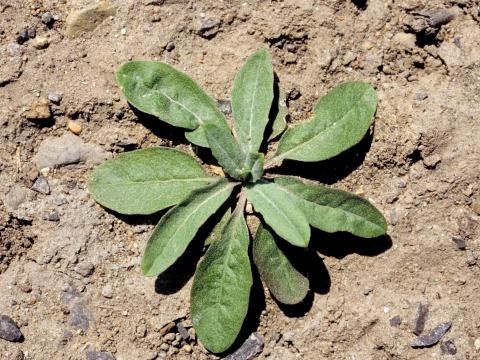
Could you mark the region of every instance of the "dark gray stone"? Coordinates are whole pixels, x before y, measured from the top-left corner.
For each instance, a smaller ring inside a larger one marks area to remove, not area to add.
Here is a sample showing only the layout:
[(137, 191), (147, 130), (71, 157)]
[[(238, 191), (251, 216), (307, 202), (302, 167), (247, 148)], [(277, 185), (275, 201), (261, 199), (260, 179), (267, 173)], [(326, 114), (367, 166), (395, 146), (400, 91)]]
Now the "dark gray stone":
[(445, 334), (451, 327), (451, 322), (442, 323), (430, 331), (426, 334), (418, 337), (409, 344), (413, 348), (420, 348), (429, 347), (434, 345), (438, 343)]
[(22, 340), (23, 336), (20, 330), (14, 321), (9, 317), (5, 315), (0, 315), (0, 338), (11, 342), (18, 342)]
[(182, 339), (187, 340), (188, 340), (190, 336), (187, 329), (185, 327), (182, 323), (179, 323), (176, 325), (178, 332), (182, 338)]
[(253, 358), (262, 352), (264, 347), (264, 342), (262, 338), (256, 333), (252, 333), (247, 340), (243, 343), (239, 349), (230, 355), (225, 358), (225, 360), (249, 360)]
[(221, 21), (217, 19), (207, 19), (201, 22), (199, 29), (198, 27), (198, 34), (203, 37), (207, 38), (211, 38), (215, 36), (218, 32), (220, 29)]
[(415, 335), (419, 335), (423, 332), (428, 314), (428, 305), (420, 303), (416, 303), (415, 305), (414, 303), (412, 310), (413, 316), (412, 327), (412, 331)]
[(401, 325), (402, 321), (401, 317), (398, 315), (395, 316), (389, 320), (390, 325), (394, 327), (397, 327)]
[(48, 195), (50, 193), (50, 189), (49, 184), (47, 178), (42, 175), (36, 179), (36, 180), (31, 189), (37, 192)]
[(53, 24), (54, 20), (55, 21), (53, 16), (50, 12), (46, 12), (41, 16), (41, 20), (46, 26)]
[(230, 101), (228, 100), (217, 100), (217, 104), (220, 110), (223, 114), (228, 115), (232, 113), (232, 106)]
[(90, 314), (88, 310), (84, 301), (78, 301), (70, 308), (70, 321), (72, 326), (83, 331), (87, 331), (89, 327), (90, 321)]
[(456, 244), (457, 248), (461, 250), (465, 250), (466, 246), (466, 243), (464, 239), (458, 236), (453, 236), (452, 239), (452, 241)]
[(166, 50), (170, 52), (171, 50), (172, 52), (175, 48), (175, 43), (173, 42), (168, 42), (166, 46)]
[(53, 211), (48, 214), (48, 220), (51, 221), (58, 222), (60, 220), (60, 216), (59, 215), (56, 211)]
[(86, 359), (89, 360), (116, 360), (116, 358), (114, 356), (107, 352), (90, 350), (86, 352)]
[(454, 355), (457, 353), (457, 349), (453, 341), (451, 340), (446, 340), (448, 341), (443, 341), (440, 343), (440, 347), (442, 354), (445, 354)]

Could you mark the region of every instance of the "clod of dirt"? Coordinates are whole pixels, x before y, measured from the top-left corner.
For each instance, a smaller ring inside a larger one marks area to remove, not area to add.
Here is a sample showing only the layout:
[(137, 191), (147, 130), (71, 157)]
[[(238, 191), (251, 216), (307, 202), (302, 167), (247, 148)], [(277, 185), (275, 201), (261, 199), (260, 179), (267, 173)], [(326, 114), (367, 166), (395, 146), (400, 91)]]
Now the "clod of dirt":
[(69, 37), (77, 37), (84, 33), (93, 31), (99, 24), (109, 17), (115, 15), (116, 11), (116, 6), (112, 5), (107, 1), (102, 1), (97, 4), (71, 13), (67, 16), (66, 21), (67, 28), (66, 32)]
[(476, 265), (477, 260), (475, 255), (472, 250), (466, 250), (465, 255), (466, 253), (466, 262), (468, 266), (471, 266)]
[(454, 19), (455, 15), (449, 11), (445, 9), (438, 10), (430, 11), (426, 12), (414, 13), (412, 17), (407, 18), (406, 25), (412, 30), (417, 33), (423, 33), (427, 35), (435, 34), (441, 26), (446, 24)]
[(256, 333), (252, 333), (246, 341), (242, 345), (239, 349), (230, 355), (225, 358), (225, 360), (247, 360), (251, 359), (262, 352), (264, 347), (264, 342), (262, 338)]
[(413, 306), (412, 310), (413, 316), (412, 327), (412, 331), (415, 335), (419, 335), (423, 332), (428, 314), (429, 308), (428, 310), (428, 305), (421, 303), (415, 303)]
[(104, 297), (109, 299), (113, 297), (113, 289), (111, 285), (109, 283), (102, 288), (101, 295)]
[(86, 359), (89, 360), (116, 360), (116, 358), (114, 356), (107, 352), (90, 350), (86, 352)]
[(438, 343), (445, 334), (451, 327), (451, 322), (446, 322), (439, 325), (426, 334), (418, 337), (409, 344), (413, 348), (418, 348), (429, 347), (434, 345)]
[(78, 137), (72, 134), (67, 133), (60, 137), (51, 137), (44, 140), (40, 145), (37, 153), (34, 157), (33, 160), (39, 170), (47, 167), (52, 168), (74, 163), (85, 162), (93, 164), (97, 164), (111, 156), (100, 147), (95, 145), (85, 143)]
[(92, 275), (94, 271), (94, 266), (91, 262), (87, 261), (83, 262), (82, 262), (77, 265), (74, 270), (76, 272), (84, 277), (87, 277)]
[(37, 192), (48, 195), (50, 192), (50, 187), (47, 178), (42, 175), (40, 175), (36, 180), (31, 189)]
[(29, 191), (27, 189), (17, 185), (16, 185), (9, 189), (9, 190), (6, 194), (4, 199), (4, 203), (7, 210), (11, 212), (12, 211), (16, 210), (21, 204), (27, 200), (28, 195)]
[(454, 355), (457, 353), (457, 349), (453, 341), (452, 340), (448, 340), (446, 341), (442, 341), (440, 344), (441, 353), (444, 354)]
[(441, 161), (441, 159), (439, 155), (430, 155), (423, 159), (424, 166), (430, 169), (434, 169)]
[(0, 315), (0, 338), (11, 342), (17, 342), (22, 340), (23, 336), (20, 330), (14, 321), (9, 317), (5, 315)]
[(68, 129), (73, 133), (73, 134), (78, 135), (80, 134), (82, 130), (82, 125), (79, 123), (81, 122), (69, 120), (67, 124)]
[(32, 42), (32, 46), (35, 48), (39, 50), (42, 49), (46, 49), (49, 45), (50, 44), (48, 38), (44, 37), (36, 37)]
[(31, 108), (26, 114), (26, 118), (30, 120), (46, 120), (50, 119), (52, 115), (51, 112), (50, 105), (48, 99), (44, 98), (40, 98), (40, 99), (36, 101), (32, 104)]

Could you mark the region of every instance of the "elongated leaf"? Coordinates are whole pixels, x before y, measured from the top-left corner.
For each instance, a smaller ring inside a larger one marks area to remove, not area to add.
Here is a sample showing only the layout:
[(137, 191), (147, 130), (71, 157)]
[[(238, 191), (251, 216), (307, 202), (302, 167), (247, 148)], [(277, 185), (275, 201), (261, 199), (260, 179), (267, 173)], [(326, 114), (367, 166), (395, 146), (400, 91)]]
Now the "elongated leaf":
[(369, 84), (362, 82), (349, 82), (338, 86), (321, 99), (316, 106), (314, 118), (309, 122), (301, 124), (287, 130), (280, 140), (277, 152), (276, 158), (304, 161), (318, 161), (330, 158), (357, 144), (363, 137), (368, 130), (376, 110), (377, 98), (375, 91)]
[(316, 184), (305, 184), (301, 181), (292, 177), (276, 177), (275, 182), (283, 187), (292, 194), (296, 195), (299, 200), (297, 204), (302, 209), (311, 225), (323, 231), (331, 233), (341, 231), (349, 232), (356, 236), (368, 238), (377, 237), (385, 234), (387, 230), (387, 222), (381, 213), (371, 204), (366, 200), (353, 194), (339, 190), (332, 189)]
[(227, 208), (223, 215), (219, 221), (214, 227), (211, 232), (209, 236), (205, 239), (204, 246), (209, 246), (220, 239), (222, 232), (226, 224), (230, 218), (232, 213), (230, 207), (227, 207)]
[[(207, 95), (190, 77), (166, 64), (152, 61), (132, 61), (121, 66), (117, 73), (117, 81), (123, 93), (132, 105), (143, 112), (156, 116), (171, 125), (193, 130), (204, 124), (214, 124), (221, 128), (228, 128), (225, 118), (218, 108), (214, 100)], [(206, 146), (206, 140), (200, 131), (194, 139), (197, 145)]]
[(288, 110), (286, 102), (286, 96), (284, 92), (280, 90), (278, 96), (278, 101), (276, 107), (276, 113), (271, 128), (271, 132), (268, 141), (275, 139), (278, 136), (283, 133), (287, 126), (286, 118), (288, 114)]
[(145, 275), (150, 276), (155, 276), (161, 273), (174, 263), (176, 259), (182, 255), (190, 242), (194, 237), (200, 227), (225, 201), (230, 195), (235, 184), (225, 179), (221, 179), (211, 185), (194, 191), (183, 201), (178, 205), (167, 212), (162, 218), (155, 228), (153, 233), (149, 240), (143, 257), (141, 263), (141, 267)]
[(226, 225), (222, 233), (221, 239), (213, 243), (207, 251), (195, 274), (191, 294), (191, 312), (193, 324), (197, 332), (199, 339), (208, 350), (217, 353), (226, 351), (234, 342), (239, 333), (248, 310), (249, 299), (252, 282), (252, 276), (248, 254), (249, 238), (248, 229), (243, 214), (243, 208), (237, 208)]
[(264, 155), (261, 153), (250, 153), (248, 158), (247, 159), (247, 169), (250, 169), (251, 179), (252, 182), (255, 182), (260, 179), (263, 175)]
[(252, 204), (255, 210), (261, 214), (268, 225), (281, 237), (296, 246), (303, 247), (307, 247), (309, 242), (310, 234), (310, 228), (307, 220), (302, 212), (295, 203), (294, 197), (285, 192), (280, 186), (274, 183), (269, 183), (260, 181), (247, 186), (247, 198)]
[(271, 292), (277, 300), (285, 304), (296, 304), (302, 301), (308, 293), (309, 287), (309, 280), (294, 267), (276, 243), (280, 240), (273, 235), (268, 229), (260, 225), (257, 231), (253, 244), (253, 259), (263, 280)]
[(160, 147), (133, 151), (121, 154), (115, 159), (106, 161), (94, 170), (89, 182), (89, 190), (97, 202), (106, 207), (123, 214), (150, 214), (178, 203), (186, 197), (191, 191), (204, 186), (213, 180), (192, 157), (180, 151), (169, 148)]
[(263, 139), (265, 128), (268, 122), (268, 117), (273, 98), (273, 73), (270, 55), (266, 49), (261, 49), (251, 56), (242, 67), (235, 78), (232, 93), (232, 109), (234, 120), (234, 126), (240, 142), (245, 154), (252, 152), (258, 152)]
[(245, 157), (242, 150), (230, 131), (226, 131), (214, 125), (207, 125), (203, 127), (209, 146), (211, 149), (212, 153), (218, 162), (229, 175), (236, 179), (241, 179), (245, 177), (244, 168)]

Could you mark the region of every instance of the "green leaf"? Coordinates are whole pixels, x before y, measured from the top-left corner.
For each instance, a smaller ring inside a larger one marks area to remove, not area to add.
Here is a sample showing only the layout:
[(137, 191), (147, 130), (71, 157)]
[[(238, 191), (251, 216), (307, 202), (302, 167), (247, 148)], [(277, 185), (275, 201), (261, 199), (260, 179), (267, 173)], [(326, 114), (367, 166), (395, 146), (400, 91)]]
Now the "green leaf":
[(180, 151), (169, 148), (160, 147), (133, 151), (121, 154), (115, 159), (106, 161), (94, 170), (89, 182), (89, 190), (97, 202), (106, 207), (123, 214), (151, 214), (178, 203), (186, 197), (191, 191), (204, 186), (213, 180), (192, 157)]
[(242, 150), (230, 131), (226, 131), (214, 125), (207, 125), (203, 127), (209, 146), (211, 149), (212, 153), (218, 162), (229, 175), (236, 179), (243, 179), (246, 175), (244, 172), (244, 167), (245, 157)]
[(252, 152), (258, 152), (263, 139), (265, 128), (269, 120), (269, 113), (273, 98), (273, 73), (270, 55), (266, 49), (261, 49), (251, 56), (242, 67), (235, 78), (232, 93), (232, 108), (235, 130), (245, 154)]
[(193, 191), (187, 198), (178, 205), (170, 210), (161, 218), (148, 242), (144, 255), (141, 262), (141, 267), (145, 275), (150, 276), (155, 276), (161, 273), (174, 263), (178, 257), (180, 257), (196, 234), (198, 230), (212, 214), (216, 212), (221, 205), (225, 202), (232, 192), (235, 184), (225, 179), (220, 179), (212, 185)]
[(371, 204), (366, 200), (353, 194), (339, 190), (332, 189), (316, 184), (306, 184), (296, 178), (290, 177), (276, 177), (275, 182), (283, 187), (290, 193), (298, 197), (298, 206), (302, 209), (311, 225), (323, 231), (331, 233), (333, 232), (344, 231), (360, 237), (369, 238), (377, 237), (385, 234), (387, 230), (387, 222), (381, 213)]
[(309, 287), (309, 280), (294, 267), (282, 250), (278, 247), (277, 242), (282, 241), (262, 225), (260, 225), (254, 238), (252, 250), (254, 263), (257, 267), (261, 277), (275, 298), (279, 301), (285, 304), (296, 304), (302, 301), (308, 293)]
[(185, 132), (185, 138), (190, 142), (195, 145), (208, 148), (209, 147), (204, 130), (203, 126), (201, 126), (196, 129), (192, 131)]
[(295, 203), (294, 198), (278, 185), (274, 183), (268, 183), (263, 181), (248, 185), (246, 189), (247, 194), (247, 198), (252, 204), (255, 210), (260, 213), (267, 224), (281, 237), (296, 246), (303, 247), (307, 247), (309, 242), (310, 234), (310, 228), (307, 220), (302, 212)]
[(204, 258), (199, 265), (194, 278), (191, 294), (191, 314), (194, 327), (202, 344), (209, 350), (216, 353), (224, 352), (233, 344), (239, 333), (248, 310), (250, 292), (253, 281), (248, 253), (249, 241), (248, 229), (243, 214), (244, 202), (235, 210), (224, 229), (220, 240), (213, 243), (208, 249)]
[(376, 109), (377, 101), (376, 93), (372, 86), (363, 82), (349, 82), (338, 86), (321, 99), (316, 106), (314, 118), (309, 122), (300, 124), (287, 130), (280, 140), (277, 152), (276, 159), (287, 159), (312, 162), (328, 159), (340, 153), (358, 143), (368, 130), (373, 118)]
[[(133, 106), (146, 113), (153, 115), (174, 126), (193, 130), (205, 124), (214, 124), (221, 128), (229, 129), (226, 120), (217, 107), (215, 101), (204, 92), (198, 84), (185, 74), (164, 63), (152, 61), (132, 61), (121, 66), (117, 73), (117, 81), (124, 95)], [(206, 142), (200, 131), (195, 138), (197, 145), (205, 146)]]
[(249, 169), (251, 176), (251, 182), (255, 182), (260, 179), (263, 175), (264, 155), (261, 153), (250, 153), (246, 161), (247, 163), (246, 169)]
[(271, 128), (271, 133), (268, 139), (269, 142), (274, 139), (284, 132), (287, 126), (286, 118), (288, 114), (288, 110), (286, 102), (286, 94), (280, 90), (279, 92), (278, 99), (275, 111), (275, 116)]
[(217, 222), (209, 236), (205, 239), (204, 246), (209, 246), (213, 243), (219, 240), (221, 236), (221, 234), (227, 222), (230, 218), (231, 214), (231, 210), (228, 206), (220, 220)]

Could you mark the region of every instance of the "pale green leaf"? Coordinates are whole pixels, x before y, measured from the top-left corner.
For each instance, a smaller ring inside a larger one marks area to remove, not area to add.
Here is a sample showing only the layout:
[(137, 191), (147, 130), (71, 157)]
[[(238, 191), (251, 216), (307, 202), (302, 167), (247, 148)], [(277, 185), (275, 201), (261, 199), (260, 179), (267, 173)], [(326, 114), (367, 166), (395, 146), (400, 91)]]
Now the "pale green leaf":
[(309, 122), (300, 124), (287, 130), (280, 140), (277, 152), (276, 159), (288, 159), (313, 162), (327, 159), (337, 155), (356, 144), (362, 139), (369, 128), (376, 110), (377, 96), (372, 86), (363, 82), (350, 82), (337, 86), (319, 101), (315, 108), (314, 118)]
[(221, 239), (213, 243), (208, 249), (195, 274), (191, 292), (191, 314), (194, 327), (202, 344), (209, 350), (216, 353), (224, 352), (233, 344), (240, 331), (248, 310), (250, 292), (253, 281), (248, 253), (249, 241), (248, 229), (243, 214), (244, 201), (241, 208), (237, 207), (222, 232)]
[(106, 207), (123, 214), (150, 214), (176, 204), (185, 198), (191, 191), (204, 186), (213, 180), (192, 157), (180, 151), (169, 148), (159, 147), (128, 152), (118, 155), (115, 159), (106, 161), (94, 170), (89, 182), (89, 190), (97, 202)]
[(192, 131), (185, 132), (185, 138), (190, 142), (195, 145), (203, 147), (209, 147), (204, 130), (203, 126), (201, 126), (196, 129)]
[(307, 220), (302, 212), (295, 203), (294, 197), (285, 192), (278, 184), (260, 181), (253, 184), (248, 185), (246, 189), (248, 199), (252, 204), (255, 210), (260, 213), (267, 224), (281, 237), (296, 246), (303, 247), (307, 247), (310, 239), (310, 228)]
[(216, 223), (209, 236), (205, 239), (204, 246), (209, 246), (213, 243), (219, 240), (221, 236), (221, 234), (225, 225), (230, 218), (231, 214), (231, 210), (228, 206), (220, 220)]
[(381, 213), (370, 203), (366, 200), (353, 194), (339, 190), (328, 188), (318, 184), (305, 184), (301, 180), (291, 177), (277, 177), (274, 182), (279, 184), (290, 193), (295, 195), (298, 199), (297, 205), (302, 209), (311, 225), (323, 231), (331, 233), (341, 231), (352, 233), (354, 235), (367, 238), (377, 237), (385, 234), (387, 230), (387, 222)]
[(235, 78), (232, 93), (232, 108), (235, 130), (245, 154), (252, 152), (258, 152), (263, 139), (265, 128), (269, 120), (269, 113), (273, 98), (273, 73), (270, 55), (266, 49), (261, 49), (251, 56), (242, 67)]
[(280, 90), (279, 93), (275, 110), (275, 116), (272, 123), (271, 130), (268, 140), (269, 141), (274, 139), (284, 132), (287, 126), (286, 118), (288, 114), (288, 110), (286, 102), (286, 96), (284, 92)]
[(262, 279), (273, 295), (277, 300), (285, 304), (296, 304), (302, 301), (308, 293), (309, 287), (309, 280), (295, 268), (287, 257), (277, 244), (281, 239), (277, 238), (266, 228), (262, 225), (260, 225), (254, 238), (252, 250), (254, 263), (257, 267)]
[(250, 169), (251, 178), (251, 182), (255, 182), (260, 179), (263, 175), (264, 155), (261, 153), (250, 153), (247, 159), (247, 169)]
[(225, 179), (220, 179), (212, 185), (193, 191), (186, 199), (165, 214), (155, 228), (153, 233), (149, 240), (141, 262), (141, 267), (145, 275), (150, 276), (155, 276), (161, 273), (174, 263), (178, 257), (180, 257), (196, 234), (198, 230), (207, 220), (225, 202), (232, 192), (234, 184)]
[[(221, 128), (228, 128), (226, 120), (213, 99), (206, 94), (201, 87), (185, 74), (164, 63), (152, 61), (131, 61), (121, 66), (117, 73), (117, 81), (124, 95), (133, 106), (142, 111), (155, 116), (172, 125), (193, 130), (205, 124), (214, 124)], [(195, 138), (198, 145), (205, 146), (207, 141), (199, 133)]]
[(226, 131), (214, 125), (207, 125), (203, 127), (208, 143), (213, 155), (226, 173), (227, 173), (232, 177), (236, 179), (243, 179), (249, 172), (244, 173), (245, 157), (242, 150), (230, 131)]

